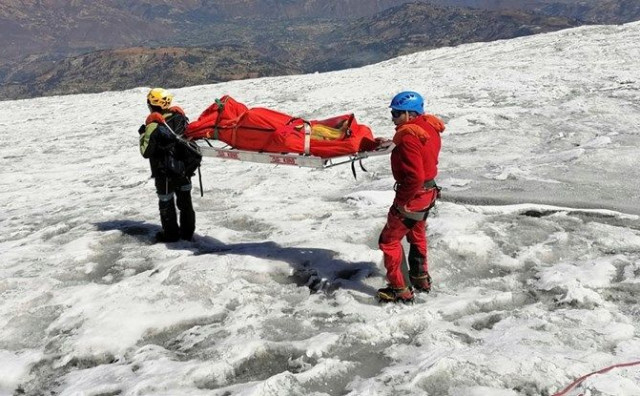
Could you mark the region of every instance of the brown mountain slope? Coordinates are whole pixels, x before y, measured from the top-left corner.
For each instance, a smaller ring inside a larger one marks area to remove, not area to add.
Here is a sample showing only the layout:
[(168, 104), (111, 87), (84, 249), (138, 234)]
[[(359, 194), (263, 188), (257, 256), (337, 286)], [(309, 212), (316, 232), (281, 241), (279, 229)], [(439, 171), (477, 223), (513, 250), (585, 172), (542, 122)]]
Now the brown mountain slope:
[(102, 1), (83, 2), (67, 0), (0, 0), (0, 45), (3, 49), (3, 57), (11, 59), (42, 52), (68, 54), (75, 52), (137, 44), (152, 37), (164, 37), (170, 33), (162, 21), (152, 21), (136, 15), (125, 9), (121, 9)]
[(392, 7), (413, 1), (446, 6), (473, 7), (488, 10), (527, 10), (599, 23), (622, 23), (640, 19), (640, 1), (636, 0), (170, 0), (114, 0), (110, 1), (44, 0), (0, 0), (0, 46), (2, 53), (0, 64), (26, 56), (45, 52), (50, 55), (66, 56), (75, 55), (92, 50), (133, 46), (164, 46), (166, 41), (180, 31), (185, 32), (232, 21), (237, 18), (251, 20), (283, 20), (295, 23), (301, 19), (318, 18), (331, 21), (352, 20), (362, 17), (368, 17)]
[[(18, 98), (65, 93), (94, 92), (106, 90), (120, 90), (138, 86), (163, 85), (173, 87), (203, 84), (235, 79), (329, 70), (359, 66), (384, 60), (402, 54), (449, 45), (514, 37), (575, 26), (577, 22), (562, 18), (552, 18), (516, 11), (506, 12), (434, 7), (426, 4), (407, 4), (387, 10), (373, 17), (354, 21), (299, 21), (286, 24), (249, 22), (244, 20), (235, 20), (236, 24), (222, 24), (207, 27), (193, 33), (191, 48), (176, 48), (176, 42), (186, 43), (187, 37), (176, 36), (172, 47), (147, 50), (141, 48), (99, 51), (55, 62), (33, 57), (31, 61), (0, 68), (0, 93), (7, 98)], [(205, 49), (206, 43), (219, 43)]]
[(436, 5), (446, 6), (469, 7), (490, 10), (518, 10), (533, 11), (553, 16), (560, 16), (579, 20), (590, 23), (611, 24), (620, 24), (640, 20), (640, 1), (636, 0), (427, 0)]
[(88, 1), (66, 0), (0, 0), (0, 46), (3, 50), (3, 57), (12, 59), (41, 52), (53, 52), (71, 54), (81, 51), (138, 45), (150, 42), (158, 44), (181, 29), (191, 29), (200, 25), (214, 25), (219, 22), (236, 18), (280, 20), (293, 20), (310, 18), (345, 19), (368, 16), (411, 0), (188, 0), (124, 0), (106, 1), (96, 0)]
[(564, 0), (566, 1), (554, 2), (536, 8), (536, 10), (549, 15), (560, 15), (585, 21), (602, 24), (620, 24), (640, 20), (640, 1), (636, 0), (599, 0), (583, 1), (577, 2)]
[(22, 67), (15, 68), (8, 72), (6, 78), (7, 83), (0, 87), (3, 96), (17, 98), (119, 90), (140, 86), (156, 86), (179, 87), (199, 84), (276, 75), (298, 74), (302, 71), (287, 61), (275, 60), (253, 50), (229, 46), (221, 46), (214, 49), (192, 48), (163, 48), (151, 49), (138, 47), (114, 50), (104, 50), (66, 59), (60, 62), (45, 62), (35, 61)]
[[(496, 11), (487, 11), (472, 9), (435, 7), (424, 3), (411, 3), (382, 12), (374, 18), (354, 22), (349, 25), (349, 33), (325, 47), (326, 60), (319, 69), (324, 70), (358, 66), (421, 50), (458, 45), (464, 43), (490, 41), (558, 30), (577, 26), (579, 22), (565, 18), (549, 17), (516, 10)], [(339, 61), (337, 57), (348, 47), (352, 50), (350, 56)]]

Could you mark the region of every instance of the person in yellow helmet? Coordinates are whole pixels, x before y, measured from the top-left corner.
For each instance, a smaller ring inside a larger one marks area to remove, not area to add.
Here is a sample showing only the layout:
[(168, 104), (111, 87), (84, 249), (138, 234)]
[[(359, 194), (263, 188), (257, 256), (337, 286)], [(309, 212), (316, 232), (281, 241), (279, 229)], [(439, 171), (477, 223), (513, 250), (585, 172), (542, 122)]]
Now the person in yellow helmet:
[[(139, 129), (139, 136), (140, 152), (144, 158), (148, 158), (159, 201), (159, 207), (162, 230), (156, 234), (156, 242), (174, 242), (180, 240), (192, 240), (195, 229), (195, 212), (192, 205), (191, 192), (192, 186), (191, 181), (192, 171), (185, 171), (185, 164), (177, 154), (177, 145), (179, 137), (183, 132), (189, 121), (182, 109), (177, 106), (172, 106), (173, 95), (163, 88), (152, 88), (147, 95), (146, 102), (150, 112), (145, 122)], [(180, 213), (178, 225), (176, 203)]]

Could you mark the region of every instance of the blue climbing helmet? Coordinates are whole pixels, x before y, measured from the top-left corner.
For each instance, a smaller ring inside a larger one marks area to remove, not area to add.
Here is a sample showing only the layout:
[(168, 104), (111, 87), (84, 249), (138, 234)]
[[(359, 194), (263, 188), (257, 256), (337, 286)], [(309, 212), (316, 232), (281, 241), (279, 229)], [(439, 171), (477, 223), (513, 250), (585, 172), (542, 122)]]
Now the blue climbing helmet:
[(394, 110), (407, 111), (413, 111), (419, 114), (424, 114), (424, 102), (423, 98), (419, 93), (412, 91), (403, 91), (394, 96), (389, 107)]

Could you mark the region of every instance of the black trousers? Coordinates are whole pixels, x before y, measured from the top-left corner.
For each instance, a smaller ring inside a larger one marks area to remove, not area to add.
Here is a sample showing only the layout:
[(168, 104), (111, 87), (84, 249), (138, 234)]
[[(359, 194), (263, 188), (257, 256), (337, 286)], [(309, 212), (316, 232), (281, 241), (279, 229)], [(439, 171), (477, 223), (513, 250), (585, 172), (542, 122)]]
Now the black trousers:
[[(160, 219), (165, 237), (169, 239), (178, 239), (191, 240), (194, 234), (196, 218), (192, 203), (191, 194), (192, 187), (190, 178), (184, 177), (169, 177), (162, 175), (158, 175), (155, 179), (156, 190), (159, 200)], [(177, 221), (176, 203), (179, 211), (179, 226)]]

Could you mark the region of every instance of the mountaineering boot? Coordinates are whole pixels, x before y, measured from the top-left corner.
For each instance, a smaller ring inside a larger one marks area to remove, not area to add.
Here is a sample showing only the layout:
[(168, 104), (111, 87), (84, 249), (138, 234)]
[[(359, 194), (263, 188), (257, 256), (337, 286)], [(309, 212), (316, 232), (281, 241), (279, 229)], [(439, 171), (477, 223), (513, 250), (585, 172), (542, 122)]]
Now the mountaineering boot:
[(431, 289), (432, 280), (428, 272), (427, 273), (416, 276), (411, 275), (410, 278), (412, 286), (415, 292), (419, 292), (430, 293)]
[(411, 244), (408, 257), (410, 281), (414, 291), (419, 292), (430, 293), (432, 280), (427, 270), (426, 261), (426, 255), (421, 253), (417, 247)]
[(160, 231), (155, 234), (155, 241), (158, 243), (168, 243), (175, 242), (179, 240), (179, 237), (175, 236), (168, 236), (164, 231)]
[(192, 240), (195, 229), (195, 212), (192, 205), (191, 195), (190, 191), (179, 191), (176, 193), (177, 199), (177, 205), (180, 212), (180, 224), (179, 235), (180, 239), (190, 241)]
[(378, 290), (376, 296), (379, 302), (385, 303), (388, 302), (395, 302), (412, 303), (414, 300), (414, 296), (412, 291), (408, 287), (400, 288), (394, 288), (390, 286)]
[(156, 242), (174, 242), (179, 240), (179, 228), (177, 222), (177, 217), (174, 200), (173, 198), (166, 200), (159, 200), (160, 217), (163, 230), (156, 234)]

